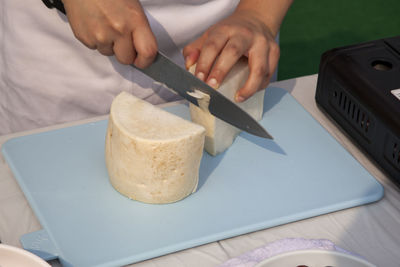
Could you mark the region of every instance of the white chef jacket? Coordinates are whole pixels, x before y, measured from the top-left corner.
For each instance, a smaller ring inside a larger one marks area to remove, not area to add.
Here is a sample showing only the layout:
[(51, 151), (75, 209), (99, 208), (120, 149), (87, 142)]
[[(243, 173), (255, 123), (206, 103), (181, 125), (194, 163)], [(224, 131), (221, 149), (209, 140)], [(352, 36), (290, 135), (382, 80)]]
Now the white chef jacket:
[[(113, 98), (121, 91), (127, 91), (154, 104), (158, 104), (177, 99), (176, 95), (129, 66), (120, 64), (113, 56), (107, 57), (94, 50), (90, 50), (75, 38), (65, 16), (54, 9), (49, 9), (39, 0), (0, 0), (0, 135), (59, 123), (87, 118), (108, 113)], [(179, 64), (185, 64), (180, 50), (189, 42), (193, 40), (213, 24), (232, 13), (240, 0), (141, 0), (142, 4), (148, 17), (152, 29), (157, 39), (160, 50)]]

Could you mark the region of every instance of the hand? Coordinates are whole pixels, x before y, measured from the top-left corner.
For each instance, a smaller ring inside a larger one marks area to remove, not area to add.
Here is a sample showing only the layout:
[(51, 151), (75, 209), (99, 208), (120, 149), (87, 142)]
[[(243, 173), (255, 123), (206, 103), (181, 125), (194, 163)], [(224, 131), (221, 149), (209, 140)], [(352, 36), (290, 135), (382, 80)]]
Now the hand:
[(124, 64), (134, 64), (141, 69), (151, 64), (155, 57), (158, 49), (156, 39), (152, 32), (142, 7), (138, 0), (120, 0), (116, 1), (112, 0), (63, 0), (69, 22), (73, 32), (77, 39), (91, 49), (96, 49), (102, 54), (108, 56), (115, 55), (118, 61)]
[(236, 102), (241, 102), (245, 100), (261, 89), (263, 89), (267, 86), (272, 75), (275, 72), (280, 54), (280, 50), (278, 45), (275, 41), (275, 34), (270, 29), (256, 14), (249, 10), (240, 10), (235, 12), (229, 17), (211, 27), (199, 38), (185, 47), (183, 51), (187, 68), (197, 62), (195, 74), (198, 78), (206, 82), (212, 87), (217, 88), (230, 70), (240, 57), (244, 56), (248, 57), (248, 61), (250, 73), (248, 79), (242, 88), (237, 91), (235, 98)]

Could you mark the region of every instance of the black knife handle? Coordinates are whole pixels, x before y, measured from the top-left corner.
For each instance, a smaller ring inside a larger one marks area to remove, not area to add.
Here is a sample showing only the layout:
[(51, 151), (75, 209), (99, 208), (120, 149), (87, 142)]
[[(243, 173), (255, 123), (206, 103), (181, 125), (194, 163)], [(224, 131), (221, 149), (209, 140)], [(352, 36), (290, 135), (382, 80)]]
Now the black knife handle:
[(63, 4), (61, 0), (42, 0), (43, 3), (49, 8), (55, 8), (61, 12), (65, 14), (66, 14), (66, 12)]

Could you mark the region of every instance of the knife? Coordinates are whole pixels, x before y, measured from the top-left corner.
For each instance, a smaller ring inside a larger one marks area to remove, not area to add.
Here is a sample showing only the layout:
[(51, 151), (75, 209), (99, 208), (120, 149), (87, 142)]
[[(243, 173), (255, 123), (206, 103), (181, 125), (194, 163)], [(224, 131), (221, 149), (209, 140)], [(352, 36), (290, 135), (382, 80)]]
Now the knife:
[[(198, 90), (210, 96), (210, 100), (208, 108), (210, 113), (222, 120), (242, 130), (254, 135), (265, 138), (274, 139), (271, 135), (251, 116), (234, 103), (217, 91), (205, 83), (189, 72), (172, 61), (160, 52), (158, 52), (154, 61), (149, 67), (141, 69), (132, 64), (131, 66), (158, 82), (162, 83), (192, 103), (198, 106), (197, 98), (192, 96), (195, 90)], [(65, 10), (61, 1), (55, 0), (41, 0), (50, 8), (56, 7), (61, 12), (65, 14)]]
[(266, 138), (273, 139), (271, 135), (252, 117), (238, 106), (220, 93), (205, 83), (189, 72), (172, 61), (160, 52), (158, 52), (154, 61), (149, 67), (142, 69), (132, 65), (131, 66), (157, 81), (165, 85), (169, 88), (173, 90), (181, 96), (197, 106), (199, 105), (196, 97), (192, 96), (195, 90), (198, 90), (210, 96), (210, 100), (208, 108), (211, 114), (228, 123), (240, 129), (257, 136)]

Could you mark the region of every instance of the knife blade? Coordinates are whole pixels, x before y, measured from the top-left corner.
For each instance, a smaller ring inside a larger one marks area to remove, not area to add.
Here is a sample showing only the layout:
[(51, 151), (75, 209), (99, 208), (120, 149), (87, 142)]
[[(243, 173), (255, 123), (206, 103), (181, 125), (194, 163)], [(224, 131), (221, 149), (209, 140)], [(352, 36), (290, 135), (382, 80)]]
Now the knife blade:
[(210, 102), (208, 107), (211, 114), (228, 123), (251, 134), (265, 138), (273, 139), (273, 137), (251, 116), (223, 95), (199, 79), (195, 76), (172, 61), (162, 53), (158, 52), (154, 62), (148, 67), (143, 69), (139, 68), (132, 64), (131, 66), (157, 81), (165, 85), (192, 103), (198, 106), (197, 98), (193, 97), (192, 94), (196, 89), (210, 96)]
[[(168, 88), (172, 89), (185, 99), (198, 106), (198, 102), (196, 98), (188, 94), (198, 90), (210, 96), (209, 110), (211, 114), (228, 123), (242, 130), (254, 135), (265, 138), (274, 139), (256, 120), (234, 103), (217, 91), (202, 81), (186, 70), (181, 67), (159, 52), (158, 52), (154, 62), (148, 67), (143, 69), (139, 68), (132, 64), (131, 66), (147, 75), (156, 81), (166, 85)], [(66, 15), (63, 3), (59, 0), (42, 0), (48, 8), (55, 8)]]

